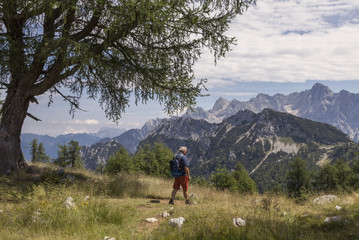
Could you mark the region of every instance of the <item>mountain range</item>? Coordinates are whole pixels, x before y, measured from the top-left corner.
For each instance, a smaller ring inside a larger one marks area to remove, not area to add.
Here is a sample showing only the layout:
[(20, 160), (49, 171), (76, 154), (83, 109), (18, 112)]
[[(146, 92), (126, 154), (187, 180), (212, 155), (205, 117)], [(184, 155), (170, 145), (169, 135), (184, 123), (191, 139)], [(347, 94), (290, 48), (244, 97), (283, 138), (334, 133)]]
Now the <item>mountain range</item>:
[(285, 173), (288, 168), (289, 160), (297, 156), (306, 160), (309, 167), (313, 170), (319, 165), (332, 160), (339, 147), (350, 144), (355, 144), (348, 136), (331, 125), (297, 117), (291, 114), (279, 112), (269, 109), (264, 109), (261, 113), (255, 113), (249, 110), (239, 111), (234, 115), (225, 119), (220, 123), (210, 123), (202, 119), (180, 118), (165, 120), (144, 140), (140, 144), (148, 143), (152, 144), (157, 141), (162, 141), (166, 146), (175, 151), (182, 145), (189, 147), (188, 156), (190, 160), (191, 171), (193, 175), (209, 177), (218, 167), (224, 167), (233, 170), (238, 162), (242, 163), (259, 188), (261, 192), (271, 189), (274, 183), (283, 183), (285, 179)]
[[(53, 159), (57, 158), (58, 144), (63, 145), (68, 144), (71, 140), (78, 141), (80, 146), (84, 146), (81, 153), (85, 160), (87, 157), (90, 161), (98, 161), (95, 165), (91, 163), (87, 166), (94, 166), (106, 161), (112, 151), (108, 149), (106, 150), (101, 150), (98, 148), (112, 146), (112, 144), (106, 144), (113, 140), (118, 142), (118, 149), (122, 146), (126, 148), (129, 152), (133, 153), (135, 152), (140, 141), (146, 138), (150, 131), (156, 127), (163, 119), (151, 119), (144, 124), (141, 129), (133, 129), (127, 130), (119, 128), (102, 128), (98, 133), (84, 133), (60, 135), (56, 137), (52, 137), (47, 135), (41, 135), (29, 133), (25, 133), (21, 135), (21, 145), (24, 156), (26, 160), (30, 160), (31, 158), (30, 144), (33, 139), (37, 139), (39, 144), (42, 142), (48, 156)], [(90, 156), (91, 153), (98, 152), (97, 156)]]
[(227, 118), (235, 114), (239, 111), (247, 109), (255, 113), (259, 113), (266, 108), (270, 108), (277, 111), (289, 113), (296, 116), (320, 122), (327, 123), (337, 128), (348, 135), (354, 141), (358, 142), (359, 138), (359, 94), (351, 93), (345, 90), (335, 93), (326, 86), (317, 82), (310, 90), (292, 93), (288, 95), (278, 94), (271, 96), (264, 94), (259, 94), (248, 101), (241, 101), (235, 100), (229, 101), (223, 98), (219, 98), (214, 105), (212, 109), (206, 110), (200, 107), (195, 108), (191, 111), (187, 112), (183, 117), (189, 117), (195, 119), (203, 119), (212, 123), (218, 123)]

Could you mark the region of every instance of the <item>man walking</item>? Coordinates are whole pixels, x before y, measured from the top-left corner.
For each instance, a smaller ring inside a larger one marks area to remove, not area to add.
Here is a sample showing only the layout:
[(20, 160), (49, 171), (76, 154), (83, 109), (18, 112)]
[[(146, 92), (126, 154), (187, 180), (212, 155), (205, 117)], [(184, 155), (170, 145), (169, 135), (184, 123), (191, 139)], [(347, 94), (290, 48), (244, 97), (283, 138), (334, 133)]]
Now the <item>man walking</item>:
[(174, 181), (172, 194), (169, 203), (170, 204), (174, 205), (174, 200), (177, 192), (180, 188), (181, 185), (183, 190), (183, 195), (185, 199), (185, 204), (190, 204), (190, 202), (188, 198), (188, 183), (190, 179), (189, 167), (189, 163), (187, 157), (186, 158), (187, 151), (187, 147), (183, 146), (181, 146), (178, 153), (174, 156), (174, 161), (178, 163), (177, 172), (175, 176), (175, 181)]

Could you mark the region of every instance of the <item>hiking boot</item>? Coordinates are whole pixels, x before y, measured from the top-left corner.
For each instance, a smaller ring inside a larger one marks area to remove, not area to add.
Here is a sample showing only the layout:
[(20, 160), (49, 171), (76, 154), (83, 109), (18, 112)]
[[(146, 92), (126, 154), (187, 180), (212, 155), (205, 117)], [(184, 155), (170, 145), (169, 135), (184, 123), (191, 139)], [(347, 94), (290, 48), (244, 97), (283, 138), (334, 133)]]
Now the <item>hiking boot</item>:
[(173, 199), (170, 199), (169, 203), (170, 205), (174, 205), (174, 203)]
[(186, 199), (185, 204), (192, 204), (192, 202), (188, 199)]

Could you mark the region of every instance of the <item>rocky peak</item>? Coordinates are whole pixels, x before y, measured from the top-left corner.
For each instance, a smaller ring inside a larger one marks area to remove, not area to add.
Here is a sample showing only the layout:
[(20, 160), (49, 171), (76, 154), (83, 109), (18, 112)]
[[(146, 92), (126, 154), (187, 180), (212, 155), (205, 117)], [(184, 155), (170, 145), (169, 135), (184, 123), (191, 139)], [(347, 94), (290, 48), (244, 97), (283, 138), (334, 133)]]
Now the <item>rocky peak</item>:
[(245, 111), (240, 111), (236, 114), (226, 119), (224, 119), (224, 122), (237, 126), (244, 125), (248, 123), (253, 122), (257, 117), (257, 115), (253, 112), (249, 110), (243, 110)]
[(212, 110), (218, 112), (216, 111), (220, 111), (226, 108), (227, 108), (227, 107), (230, 103), (229, 101), (221, 97), (215, 102), (214, 106)]
[(145, 139), (146, 136), (147, 137), (150, 132), (154, 129), (161, 123), (163, 119), (155, 118), (157, 119), (152, 119), (147, 121), (142, 127), (141, 129), (141, 133)]
[(332, 98), (334, 96), (334, 92), (329, 89), (330, 88), (322, 84), (318, 83), (317, 83), (315, 84), (314, 84), (310, 91), (310, 94), (313, 102), (318, 103), (326, 99)]

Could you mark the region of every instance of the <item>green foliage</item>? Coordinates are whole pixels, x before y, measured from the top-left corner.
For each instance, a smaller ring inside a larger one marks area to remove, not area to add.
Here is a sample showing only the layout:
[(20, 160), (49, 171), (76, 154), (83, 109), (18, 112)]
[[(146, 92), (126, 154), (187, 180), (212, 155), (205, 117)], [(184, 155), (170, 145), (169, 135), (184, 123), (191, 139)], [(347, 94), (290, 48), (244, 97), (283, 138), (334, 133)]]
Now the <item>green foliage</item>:
[(137, 168), (138, 169), (148, 175), (167, 177), (171, 177), (170, 170), (169, 162), (173, 157), (174, 154), (171, 149), (165, 146), (163, 142), (157, 140), (153, 145), (145, 144), (139, 148), (135, 156), (135, 160)]
[(37, 139), (33, 139), (30, 143), (31, 159), (32, 162), (48, 162), (50, 161), (50, 157), (48, 156), (47, 155), (43, 146), (43, 143), (38, 144), (38, 143)]
[(118, 152), (109, 158), (104, 170), (107, 174), (114, 174), (122, 172), (141, 172), (145, 174), (160, 177), (171, 177), (169, 166), (169, 162), (173, 157), (174, 153), (160, 141), (158, 141), (153, 144), (154, 145), (146, 144), (139, 148), (135, 155), (130, 155), (125, 148), (121, 148)]
[(59, 158), (55, 159), (54, 163), (62, 167), (68, 167), (80, 169), (84, 168), (82, 159), (81, 159), (80, 155), (80, 151), (81, 147), (80, 147), (78, 142), (73, 140), (71, 140), (68, 145), (62, 145), (58, 144), (59, 149), (58, 152), (58, 157)]
[(297, 157), (290, 163), (289, 168), (287, 174), (287, 187), (289, 196), (293, 197), (299, 200), (303, 198), (305, 194), (309, 191), (311, 187), (309, 179), (309, 175), (307, 170), (305, 161), (298, 157)]
[(324, 191), (326, 192), (340, 190), (350, 191), (352, 189), (356, 189), (358, 185), (356, 181), (357, 180), (357, 176), (355, 172), (357, 166), (357, 162), (355, 161), (351, 168), (348, 163), (343, 160), (344, 159), (340, 159), (333, 165), (328, 163), (321, 167), (319, 171), (316, 173), (315, 178), (314, 185), (316, 191)]
[(334, 165), (328, 164), (324, 164), (326, 165), (322, 166), (315, 176), (314, 186), (315, 190), (320, 191), (332, 191), (337, 189), (337, 181), (338, 183), (337, 174), (337, 170)]
[(101, 163), (96, 167), (95, 172), (101, 174), (105, 173), (106, 168), (106, 164), (102, 163)]
[(350, 181), (350, 186), (354, 189), (358, 189), (359, 187), (359, 158), (359, 154), (356, 154), (356, 157), (354, 161), (353, 162), (352, 167), (351, 165), (352, 175)]
[(213, 173), (210, 180), (217, 189), (223, 190), (227, 189), (234, 192), (235, 191), (239, 188), (238, 187), (236, 179), (234, 177), (227, 169), (223, 168), (218, 168), (215, 173)]
[(238, 163), (235, 170), (232, 173), (228, 170), (224, 168), (217, 168), (216, 172), (212, 174), (210, 181), (211, 181), (214, 186), (218, 189), (223, 190), (227, 189), (233, 192), (248, 193), (253, 193), (258, 191), (255, 182), (252, 180), (242, 164)]
[(133, 159), (129, 154), (126, 149), (122, 147), (113, 155), (109, 158), (104, 171), (109, 174), (115, 174), (121, 172), (131, 172), (135, 170), (136, 170)]
[(349, 166), (349, 164), (342, 159), (339, 159), (334, 165), (334, 166), (336, 169), (337, 173), (337, 177), (338, 183), (343, 189), (348, 190), (350, 187), (350, 180), (352, 177), (352, 170)]
[(209, 187), (210, 185), (210, 183), (205, 177), (201, 176), (191, 176), (191, 184), (196, 184), (196, 185)]
[(255, 183), (250, 177), (248, 173), (244, 167), (241, 163), (238, 163), (235, 170), (232, 175), (236, 179), (237, 183), (237, 188), (238, 192), (243, 193), (253, 193), (258, 191)]

